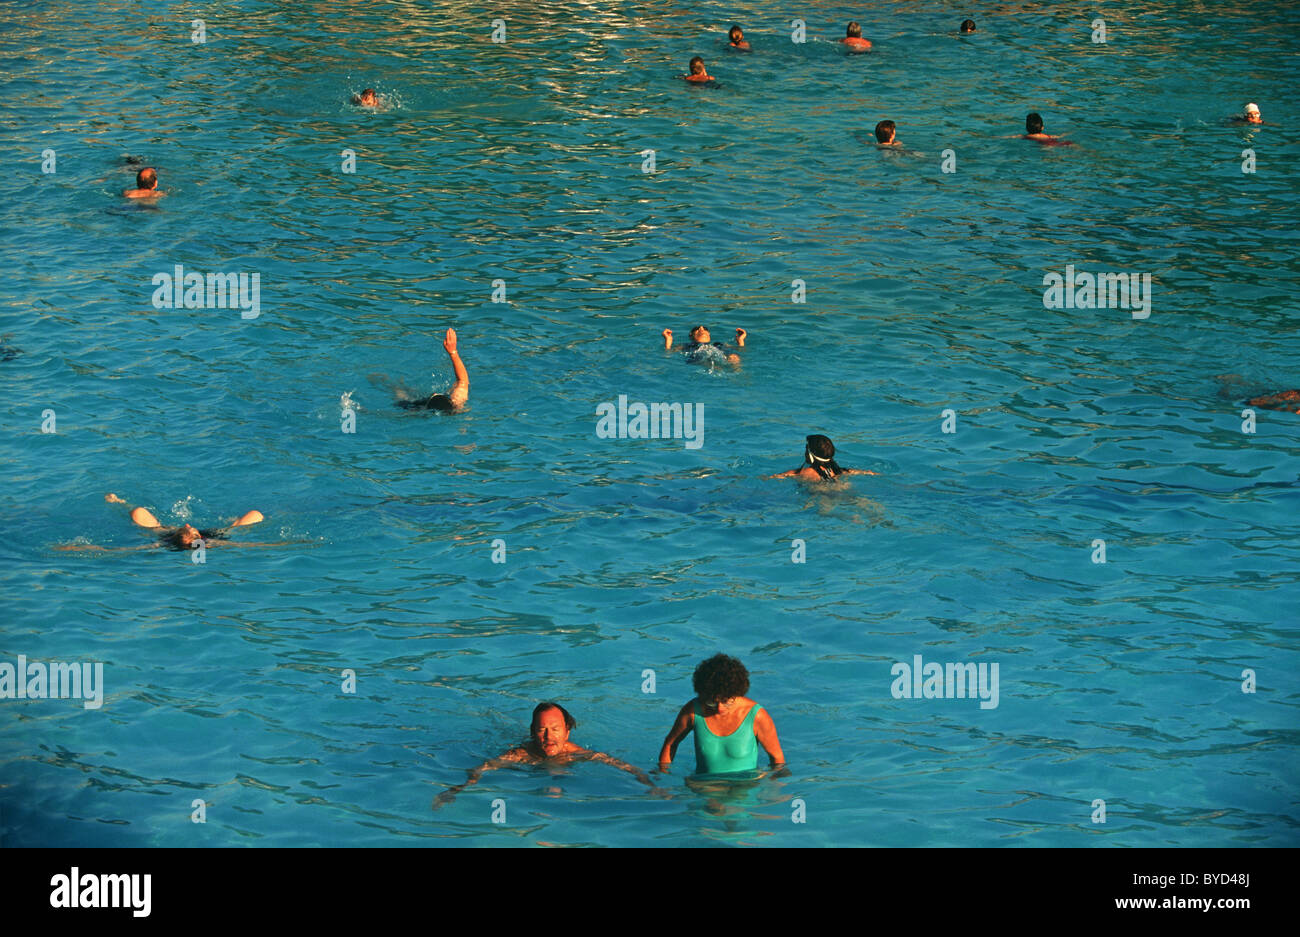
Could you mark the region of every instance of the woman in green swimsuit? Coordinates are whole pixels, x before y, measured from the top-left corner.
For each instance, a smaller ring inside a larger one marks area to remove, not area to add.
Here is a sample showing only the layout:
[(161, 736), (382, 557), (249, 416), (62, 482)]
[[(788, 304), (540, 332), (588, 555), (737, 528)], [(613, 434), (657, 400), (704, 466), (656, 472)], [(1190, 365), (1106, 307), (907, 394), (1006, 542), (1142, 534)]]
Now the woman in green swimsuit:
[(692, 682), (697, 696), (682, 707), (673, 726), (664, 741), (659, 758), (660, 771), (666, 771), (674, 758), (678, 745), (687, 733), (694, 730), (697, 774), (717, 774), (754, 771), (758, 767), (758, 745), (767, 751), (772, 767), (784, 766), (784, 757), (773, 721), (767, 711), (745, 696), (749, 688), (749, 673), (739, 660), (721, 653), (697, 665)]

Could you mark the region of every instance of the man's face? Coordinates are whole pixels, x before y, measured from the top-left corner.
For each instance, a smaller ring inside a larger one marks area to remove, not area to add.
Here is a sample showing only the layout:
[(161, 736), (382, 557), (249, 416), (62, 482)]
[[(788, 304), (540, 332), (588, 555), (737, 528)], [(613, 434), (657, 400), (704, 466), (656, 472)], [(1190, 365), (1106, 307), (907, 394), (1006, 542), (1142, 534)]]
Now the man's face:
[(181, 545), (187, 548), (191, 547), (193, 543), (200, 539), (200, 532), (195, 528), (187, 523), (181, 529), (179, 533), (179, 538)]
[(556, 709), (547, 709), (540, 714), (534, 727), (533, 736), (538, 746), (546, 756), (557, 755), (563, 751), (569, 736), (569, 732), (563, 713)]
[(691, 336), (692, 341), (704, 344), (710, 343), (711, 339), (710, 332), (705, 328), (699, 327), (692, 331)]
[(1259, 112), (1249, 112), (1246, 116), (1248, 122), (1255, 123), (1262, 123), (1262, 119)]

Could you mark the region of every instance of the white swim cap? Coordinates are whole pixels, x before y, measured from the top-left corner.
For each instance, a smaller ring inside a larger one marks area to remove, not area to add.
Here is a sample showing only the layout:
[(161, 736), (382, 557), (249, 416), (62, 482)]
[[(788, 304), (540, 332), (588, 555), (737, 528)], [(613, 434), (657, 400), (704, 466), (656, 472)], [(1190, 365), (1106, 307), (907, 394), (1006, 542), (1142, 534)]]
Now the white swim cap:
[(1261, 111), (1256, 103), (1247, 103), (1244, 108), (1244, 113), (1249, 114), (1253, 113), (1257, 114)]

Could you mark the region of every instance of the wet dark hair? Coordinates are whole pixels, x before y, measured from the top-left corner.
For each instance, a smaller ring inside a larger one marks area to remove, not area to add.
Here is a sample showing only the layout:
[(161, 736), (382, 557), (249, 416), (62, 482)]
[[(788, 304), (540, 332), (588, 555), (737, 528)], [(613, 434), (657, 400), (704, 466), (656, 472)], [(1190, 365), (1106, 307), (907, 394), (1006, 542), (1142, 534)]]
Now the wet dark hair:
[(960, 29), (961, 32), (972, 32), (976, 31), (976, 23), (971, 19), (967, 19), (962, 22)]
[(701, 56), (694, 56), (689, 63), (689, 70), (691, 74), (695, 74), (695, 66), (698, 62), (700, 66), (700, 72), (703, 73), (706, 71), (703, 60)]
[[(806, 437), (806, 443), (805, 462), (816, 471), (824, 479), (830, 479), (842, 473), (844, 469), (838, 465), (834, 458), (835, 450), (833, 443), (829, 438), (823, 435), (814, 434)], [(810, 456), (815, 456), (823, 461), (816, 461)]]
[[(193, 545), (185, 546), (181, 539), (183, 527), (171, 529), (159, 534), (160, 543), (170, 549), (184, 551), (193, 549)], [(228, 539), (228, 528), (202, 529), (198, 531), (200, 539), (205, 541), (212, 540), (223, 540)]]
[(429, 397), (417, 400), (398, 400), (397, 405), (404, 409), (430, 409), (448, 412), (455, 410), (451, 397), (444, 394), (434, 394)]
[(156, 170), (152, 168), (144, 168), (137, 173), (136, 182), (138, 188), (151, 189), (157, 187), (157, 177)]
[(876, 125), (875, 132), (878, 143), (887, 143), (890, 137), (894, 132), (896, 128), (895, 123), (891, 120), (882, 120)]
[(846, 30), (846, 38), (861, 38), (861, 28), (859, 23), (855, 21), (852, 21), (848, 23)]
[(738, 25), (733, 25), (730, 29), (728, 35), (730, 41), (735, 42), (738, 32), (743, 36), (743, 32)]
[(749, 689), (749, 673), (739, 659), (720, 653), (698, 664), (693, 675), (693, 686), (697, 695), (702, 702), (709, 703), (745, 695)]
[(540, 703), (534, 708), (530, 724), (530, 734), (534, 733), (537, 727), (539, 718), (541, 714), (552, 709), (558, 710), (563, 715), (567, 729), (571, 731), (576, 727), (577, 723), (573, 716), (559, 704), (555, 702), (548, 701)]
[(1026, 118), (1026, 132), (1029, 134), (1037, 134), (1043, 131), (1044, 124), (1043, 120), (1039, 114), (1035, 112), (1030, 112)]

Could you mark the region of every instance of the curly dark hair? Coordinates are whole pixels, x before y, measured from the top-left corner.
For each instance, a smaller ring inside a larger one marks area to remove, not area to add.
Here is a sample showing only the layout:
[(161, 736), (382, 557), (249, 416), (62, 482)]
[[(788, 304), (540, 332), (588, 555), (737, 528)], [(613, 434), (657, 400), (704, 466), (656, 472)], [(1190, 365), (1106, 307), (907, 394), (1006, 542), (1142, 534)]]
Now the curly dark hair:
[(749, 689), (749, 673), (741, 661), (733, 657), (719, 653), (699, 664), (694, 671), (693, 686), (701, 701), (708, 703), (745, 695)]

